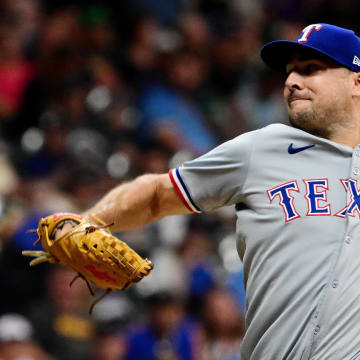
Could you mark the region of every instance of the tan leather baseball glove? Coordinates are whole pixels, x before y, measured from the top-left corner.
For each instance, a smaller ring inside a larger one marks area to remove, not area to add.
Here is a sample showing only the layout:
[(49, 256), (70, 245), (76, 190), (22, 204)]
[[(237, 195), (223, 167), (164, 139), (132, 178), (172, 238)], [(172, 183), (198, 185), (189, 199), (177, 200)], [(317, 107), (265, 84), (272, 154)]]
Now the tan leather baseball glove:
[[(79, 276), (85, 280), (91, 293), (93, 294), (89, 281), (107, 291), (91, 305), (89, 312), (91, 313), (96, 303), (113, 290), (125, 290), (149, 274), (153, 267), (150, 260), (144, 259), (125, 243), (112, 235), (109, 228), (112, 224), (106, 225), (100, 218), (90, 215), (96, 225), (88, 221), (80, 215), (69, 213), (56, 213), (39, 220), (38, 228), (30, 231), (37, 233), (38, 239), (34, 244), (41, 242), (44, 251), (23, 251), (22, 255), (36, 257), (30, 263), (30, 267), (46, 261), (53, 263), (61, 262), (74, 270), (79, 274), (71, 281), (70, 286)], [(59, 238), (55, 239), (56, 231), (69, 222), (73, 225), (72, 229)]]

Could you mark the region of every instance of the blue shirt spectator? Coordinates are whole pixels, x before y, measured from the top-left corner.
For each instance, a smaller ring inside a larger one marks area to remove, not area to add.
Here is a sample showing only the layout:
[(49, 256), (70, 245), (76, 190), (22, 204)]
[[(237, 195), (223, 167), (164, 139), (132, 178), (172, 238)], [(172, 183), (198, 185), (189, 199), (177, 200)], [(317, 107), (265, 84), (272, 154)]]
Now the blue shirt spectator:
[(177, 143), (179, 147), (187, 148), (195, 153), (199, 155), (208, 151), (216, 145), (216, 139), (207, 126), (203, 116), (194, 104), (193, 104), (184, 96), (179, 92), (174, 89), (158, 84), (154, 84), (148, 86), (142, 93), (139, 103), (139, 108), (142, 114), (143, 119), (140, 128), (140, 135), (144, 141), (151, 139), (156, 140), (163, 139), (165, 133), (170, 135), (171, 139)]

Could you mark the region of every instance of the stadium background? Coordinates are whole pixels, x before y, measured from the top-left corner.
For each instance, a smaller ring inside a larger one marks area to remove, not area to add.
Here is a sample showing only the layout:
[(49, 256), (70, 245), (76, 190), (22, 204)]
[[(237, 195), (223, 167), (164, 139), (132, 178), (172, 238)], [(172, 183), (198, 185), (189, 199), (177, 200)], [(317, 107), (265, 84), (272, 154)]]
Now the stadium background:
[(359, 1), (348, 0), (303, 0), (286, 2), (277, 0), (175, 0), (89, 1), (1, 0), (0, 5), (0, 359), (119, 360), (240, 360), (239, 347), (244, 331), (245, 292), (242, 283), (242, 267), (235, 250), (234, 211), (230, 208), (203, 215), (169, 217), (139, 230), (118, 234), (122, 239), (156, 264), (151, 276), (125, 293), (114, 293), (98, 304), (91, 318), (86, 312), (91, 301), (85, 284), (79, 279), (70, 290), (68, 285), (74, 274), (63, 267), (41, 265), (29, 270), (28, 260), (21, 256), (21, 250), (31, 248), (34, 238), (25, 231), (36, 226), (39, 217), (57, 211), (80, 212), (90, 206), (112, 186), (147, 172), (163, 172), (207, 151), (217, 144), (244, 132), (275, 122), (288, 122), (282, 99), (282, 77), (266, 70), (258, 57), (263, 43), (276, 38), (294, 39), (305, 25), (316, 22), (327, 22), (358, 30)]

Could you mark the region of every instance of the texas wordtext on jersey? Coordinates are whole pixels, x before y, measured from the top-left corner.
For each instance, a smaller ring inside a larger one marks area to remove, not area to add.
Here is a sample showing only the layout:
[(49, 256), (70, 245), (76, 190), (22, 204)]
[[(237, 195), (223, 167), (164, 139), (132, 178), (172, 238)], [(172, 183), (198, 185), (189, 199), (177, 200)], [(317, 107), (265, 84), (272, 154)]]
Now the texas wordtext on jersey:
[[(306, 187), (306, 193), (304, 196), (307, 201), (307, 211), (306, 216), (335, 216), (343, 218), (347, 215), (355, 218), (356, 212), (360, 219), (360, 191), (358, 187), (358, 181), (355, 179), (349, 178), (351, 179), (340, 179), (341, 182), (348, 194), (348, 202), (345, 207), (332, 213), (331, 205), (327, 202), (327, 193), (329, 189), (328, 183), (328, 179), (302, 179)], [(285, 223), (301, 217), (296, 209), (294, 196), (292, 194), (293, 191), (300, 192), (297, 180), (294, 180), (274, 187), (266, 191), (271, 202), (277, 199), (285, 214)]]

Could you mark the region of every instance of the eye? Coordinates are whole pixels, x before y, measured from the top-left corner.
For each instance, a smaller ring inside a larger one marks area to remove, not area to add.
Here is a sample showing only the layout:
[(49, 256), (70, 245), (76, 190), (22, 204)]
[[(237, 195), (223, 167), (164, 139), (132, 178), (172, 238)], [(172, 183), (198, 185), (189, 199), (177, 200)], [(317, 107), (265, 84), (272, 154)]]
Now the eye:
[(286, 69), (282, 74), (283, 80), (286, 81), (289, 76), (289, 75), (295, 70), (291, 69), (286, 68)]
[(315, 63), (312, 63), (308, 64), (304, 67), (303, 72), (306, 75), (311, 75), (320, 70), (321, 67), (317, 64)]

